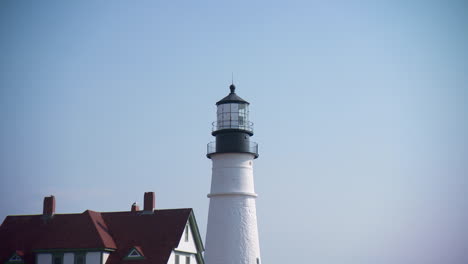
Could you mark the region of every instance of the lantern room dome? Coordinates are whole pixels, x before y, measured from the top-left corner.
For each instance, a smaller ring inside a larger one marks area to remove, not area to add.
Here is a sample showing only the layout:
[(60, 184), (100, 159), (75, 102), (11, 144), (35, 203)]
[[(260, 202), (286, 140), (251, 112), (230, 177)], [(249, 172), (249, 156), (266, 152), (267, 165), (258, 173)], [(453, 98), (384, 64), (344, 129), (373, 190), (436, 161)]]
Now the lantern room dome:
[(235, 88), (236, 88), (234, 84), (231, 84), (230, 86), (230, 90), (231, 90), (230, 94), (219, 101), (215, 104), (217, 105), (229, 103), (239, 103), (248, 104), (250, 103), (246, 101), (240, 97), (235, 93)]

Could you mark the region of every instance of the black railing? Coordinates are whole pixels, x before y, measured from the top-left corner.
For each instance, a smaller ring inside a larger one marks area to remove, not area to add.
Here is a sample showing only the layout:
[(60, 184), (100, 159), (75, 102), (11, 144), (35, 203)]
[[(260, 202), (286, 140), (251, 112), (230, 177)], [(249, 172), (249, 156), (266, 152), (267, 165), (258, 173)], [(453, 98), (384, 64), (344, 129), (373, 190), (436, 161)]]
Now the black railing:
[(224, 129), (238, 129), (245, 130), (249, 132), (253, 133), (253, 123), (251, 122), (244, 122), (237, 120), (227, 120), (223, 121), (216, 121), (212, 123), (212, 132)]

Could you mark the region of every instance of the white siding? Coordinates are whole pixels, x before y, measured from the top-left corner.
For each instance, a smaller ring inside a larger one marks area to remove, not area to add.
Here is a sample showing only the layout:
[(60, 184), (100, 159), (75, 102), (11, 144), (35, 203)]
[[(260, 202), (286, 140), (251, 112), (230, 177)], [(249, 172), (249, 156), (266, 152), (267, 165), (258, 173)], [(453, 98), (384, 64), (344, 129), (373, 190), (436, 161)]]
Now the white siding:
[(101, 252), (87, 252), (86, 257), (86, 264), (101, 264)]
[(188, 264), (186, 261), (186, 257), (189, 256), (190, 258), (190, 264), (198, 264), (195, 254), (188, 253), (182, 252), (176, 252), (172, 251), (169, 259), (167, 263), (168, 264), (175, 264), (175, 256), (176, 254), (179, 255), (179, 264)]
[(172, 251), (168, 261), (167, 264), (174, 264), (175, 262), (175, 256), (174, 251)]
[(105, 252), (103, 252), (102, 257), (102, 264), (105, 264), (109, 256), (109, 253)]
[[(190, 255), (190, 264), (198, 264), (197, 260), (195, 255)], [(185, 259), (184, 260), (185, 262)]]
[(181, 238), (180, 239), (178, 246), (175, 250), (178, 251), (188, 252), (193, 253), (197, 253), (197, 250), (192, 231), (189, 224), (187, 222), (188, 228), (188, 241), (185, 241), (186, 236), (185, 227)]
[[(179, 264), (188, 264), (186, 261), (186, 256), (190, 257), (190, 264), (198, 264), (197, 261), (196, 256), (197, 250), (194, 238), (193, 233), (189, 224), (189, 222), (185, 225), (189, 228), (185, 228), (183, 233), (179, 241), (178, 247), (173, 251), (172, 251), (169, 259), (168, 264), (175, 264), (175, 256), (176, 254), (180, 256), (179, 259)], [(186, 231), (188, 231), (188, 241), (186, 241)]]
[(63, 260), (63, 264), (74, 264), (74, 253), (64, 253)]
[(51, 264), (52, 262), (52, 254), (48, 253), (40, 253), (38, 254), (37, 255), (37, 264)]

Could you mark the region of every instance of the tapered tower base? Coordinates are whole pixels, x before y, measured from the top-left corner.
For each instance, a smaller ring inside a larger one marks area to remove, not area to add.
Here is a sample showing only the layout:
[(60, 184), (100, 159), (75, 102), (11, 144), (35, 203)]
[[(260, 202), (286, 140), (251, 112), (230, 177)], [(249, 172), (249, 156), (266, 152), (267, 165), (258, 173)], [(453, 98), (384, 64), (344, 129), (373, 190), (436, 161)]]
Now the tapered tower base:
[(254, 190), (253, 171), (253, 161), (255, 157), (253, 154), (243, 153), (221, 153), (210, 156), (213, 162), (211, 192), (208, 196), (210, 200), (207, 232), (204, 259), (207, 264), (255, 264), (260, 263), (260, 254), (256, 213), (256, 195)]

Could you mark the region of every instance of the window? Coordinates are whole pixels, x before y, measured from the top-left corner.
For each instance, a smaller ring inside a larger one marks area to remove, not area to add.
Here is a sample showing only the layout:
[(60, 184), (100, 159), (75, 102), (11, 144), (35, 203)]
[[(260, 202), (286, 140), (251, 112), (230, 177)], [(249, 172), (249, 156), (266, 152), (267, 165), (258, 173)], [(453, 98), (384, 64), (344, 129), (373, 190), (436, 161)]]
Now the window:
[(257, 256), (256, 261), (257, 262), (255, 263), (260, 264), (260, 260)]
[(128, 257), (130, 258), (135, 257), (142, 257), (140, 253), (134, 248), (133, 248), (127, 256)]
[(124, 260), (140, 260), (145, 259), (144, 254), (142, 250), (139, 246), (134, 246), (136, 247), (131, 248), (129, 252), (124, 258)]
[(179, 255), (175, 255), (175, 264), (180, 264), (180, 258), (179, 260), (180, 256)]
[(249, 129), (248, 124), (248, 107), (246, 104), (242, 104), (240, 105), (239, 106), (239, 126), (240, 126), (244, 129)]
[(188, 223), (185, 227), (185, 242), (188, 242), (189, 240), (189, 228)]
[(9, 261), (14, 262), (21, 262), (23, 261), (21, 257), (16, 254), (14, 254), (9, 260)]
[(239, 116), (239, 126), (244, 126), (244, 116)]
[(63, 264), (63, 254), (54, 254), (52, 260), (52, 264)]
[(85, 255), (85, 253), (76, 253), (75, 256), (75, 260), (74, 264), (85, 264), (86, 260)]
[(186, 262), (184, 263), (189, 264), (190, 264), (190, 256), (186, 256)]

